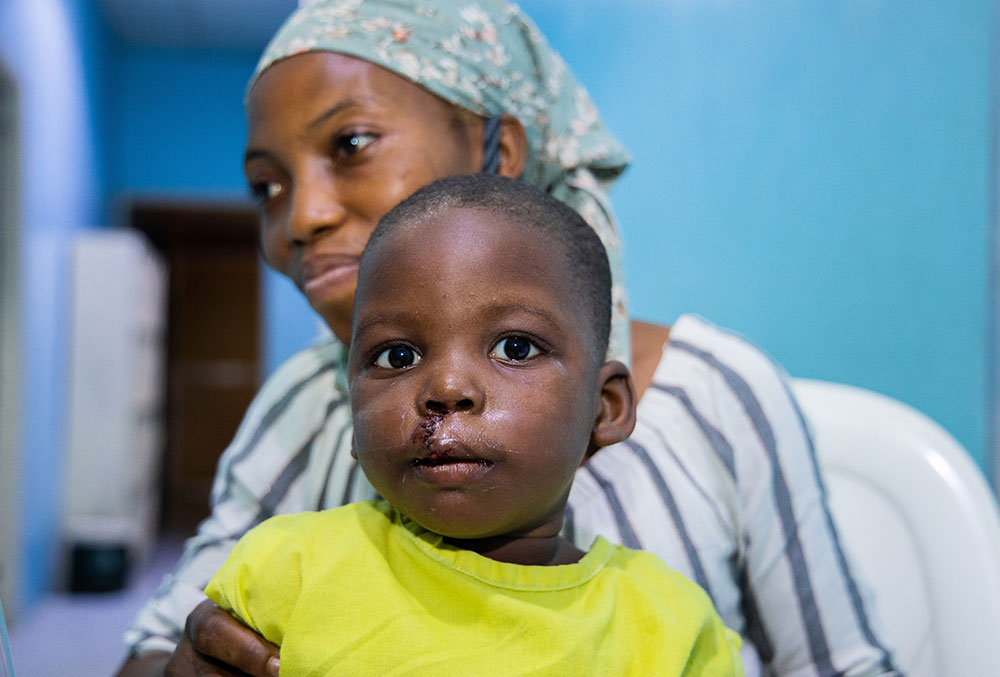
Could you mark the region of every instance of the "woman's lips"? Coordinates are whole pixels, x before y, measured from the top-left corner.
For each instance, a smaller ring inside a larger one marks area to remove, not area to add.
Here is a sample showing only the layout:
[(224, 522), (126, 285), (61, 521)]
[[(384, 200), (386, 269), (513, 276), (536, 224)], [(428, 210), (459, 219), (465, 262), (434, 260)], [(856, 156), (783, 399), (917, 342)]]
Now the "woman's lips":
[(355, 283), (358, 272), (359, 256), (345, 255), (320, 255), (307, 258), (300, 265), (297, 276), (302, 290), (309, 297), (323, 296), (326, 291), (340, 288)]

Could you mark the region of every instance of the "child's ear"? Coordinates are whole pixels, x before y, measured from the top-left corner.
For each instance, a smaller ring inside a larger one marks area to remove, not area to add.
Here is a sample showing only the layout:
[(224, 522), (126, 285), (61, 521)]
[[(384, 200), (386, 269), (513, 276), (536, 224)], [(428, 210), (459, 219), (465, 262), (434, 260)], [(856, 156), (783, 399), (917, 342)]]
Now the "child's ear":
[(354, 435), (352, 433), (351, 440), (351, 446), (350, 451), (351, 457), (355, 460), (359, 459), (356, 450), (356, 443)]
[(519, 119), (509, 114), (502, 114), (500, 122), (500, 132), (499, 147), (500, 153), (498, 174), (511, 178), (519, 179), (523, 172), (526, 161), (528, 146), (525, 129)]
[(601, 387), (599, 406), (592, 433), (587, 458), (599, 449), (626, 440), (633, 430), (636, 422), (636, 396), (634, 384), (629, 369), (620, 361), (609, 361), (602, 366), (598, 376)]

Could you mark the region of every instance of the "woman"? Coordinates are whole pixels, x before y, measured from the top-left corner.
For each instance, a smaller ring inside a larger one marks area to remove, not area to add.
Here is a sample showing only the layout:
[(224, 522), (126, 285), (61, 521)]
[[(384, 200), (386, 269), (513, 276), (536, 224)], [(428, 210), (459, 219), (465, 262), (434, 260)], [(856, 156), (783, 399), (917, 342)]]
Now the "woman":
[[(325, 508), (372, 496), (350, 455), (351, 432), (341, 365), (350, 325), (358, 258), (375, 223), (394, 204), (434, 178), (486, 169), (536, 184), (576, 208), (603, 238), (617, 279), (611, 356), (631, 361), (640, 400), (637, 430), (627, 442), (602, 450), (578, 472), (567, 517), (572, 538), (586, 547), (597, 532), (619, 543), (650, 550), (707, 589), (727, 624), (744, 636), (749, 675), (761, 661), (775, 674), (894, 674), (891, 659), (876, 637), (832, 525), (809, 437), (780, 371), (748, 344), (694, 317), (682, 317), (670, 328), (628, 321), (621, 281), (620, 243), (606, 191), (627, 165), (624, 152), (603, 126), (587, 95), (521, 11), (498, 0), (322, 0), (302, 7), (290, 17), (264, 54), (248, 88), (246, 177), (262, 204), (261, 246), (268, 263), (294, 281), (336, 336), (291, 358), (265, 383), (220, 464), (213, 492), (213, 513), (189, 542), (177, 571), (144, 608), (126, 637), (134, 654), (122, 674), (163, 674), (187, 674), (231, 664), (250, 674), (266, 674), (277, 651), (204, 603), (201, 589), (245, 530), (272, 514)], [(435, 252), (427, 251), (428, 273), (432, 275)]]

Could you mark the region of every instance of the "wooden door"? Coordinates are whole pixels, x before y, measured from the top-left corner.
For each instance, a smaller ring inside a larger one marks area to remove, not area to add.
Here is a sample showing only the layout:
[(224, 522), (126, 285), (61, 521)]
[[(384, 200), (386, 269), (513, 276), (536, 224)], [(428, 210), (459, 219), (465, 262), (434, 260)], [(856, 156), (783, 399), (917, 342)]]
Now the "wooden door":
[(227, 446), (261, 381), (262, 363), (260, 271), (257, 243), (257, 216), (252, 207), (145, 204), (132, 207), (131, 224), (147, 233), (165, 255), (169, 272), (167, 375), (166, 447), (163, 460), (161, 525), (164, 534), (188, 536), (208, 513), (210, 490), (219, 455)]

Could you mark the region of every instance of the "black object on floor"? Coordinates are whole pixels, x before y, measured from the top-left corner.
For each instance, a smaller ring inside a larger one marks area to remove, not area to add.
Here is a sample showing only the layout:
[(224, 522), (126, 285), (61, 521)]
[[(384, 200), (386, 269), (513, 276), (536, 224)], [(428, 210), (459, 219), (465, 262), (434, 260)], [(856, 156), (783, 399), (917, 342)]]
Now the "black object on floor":
[(69, 591), (73, 593), (97, 593), (118, 591), (125, 587), (129, 566), (128, 550), (124, 545), (104, 544), (75, 544), (71, 550), (70, 577)]

